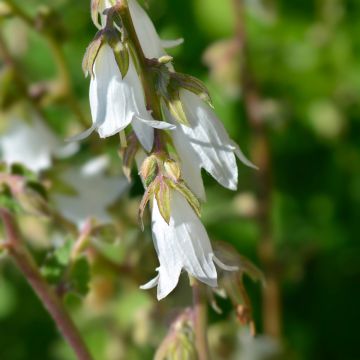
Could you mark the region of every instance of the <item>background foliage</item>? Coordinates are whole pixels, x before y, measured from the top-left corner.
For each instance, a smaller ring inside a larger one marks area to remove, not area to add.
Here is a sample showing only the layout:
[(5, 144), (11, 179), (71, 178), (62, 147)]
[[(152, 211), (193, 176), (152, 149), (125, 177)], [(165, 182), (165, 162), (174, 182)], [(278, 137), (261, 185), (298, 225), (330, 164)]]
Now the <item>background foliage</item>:
[[(331, 359), (354, 360), (360, 358), (358, 343), (360, 255), (358, 237), (360, 210), (360, 34), (360, 2), (356, 0), (267, 0), (247, 0), (246, 23), (248, 36), (249, 62), (261, 93), (271, 151), (273, 176), (271, 217), (281, 288), (283, 330), (281, 352), (273, 352), (269, 342), (261, 335), (254, 349), (239, 340), (245, 330), (236, 322), (234, 313), (227, 301), (219, 301), (225, 311), (223, 317), (211, 312), (210, 338), (216, 358), (253, 359), (281, 358), (290, 359)], [(103, 245), (105, 254), (113, 254), (110, 262), (96, 256), (92, 259), (92, 274), (91, 291), (84, 301), (78, 296), (68, 296), (67, 305), (85, 337), (96, 359), (151, 359), (157, 346), (166, 333), (167, 326), (178, 310), (189, 305), (192, 298), (186, 282), (167, 299), (158, 304), (153, 292), (138, 291), (138, 286), (152, 276), (156, 260), (149, 230), (141, 235), (136, 224), (136, 206), (142, 193), (141, 183), (136, 179), (130, 191), (112, 210), (119, 219), (120, 241)], [(251, 153), (252, 133), (246, 118), (240, 90), (237, 81), (239, 68), (236, 60), (223, 63), (218, 59), (224, 52), (222, 46), (208, 50), (213, 43), (234, 37), (234, 13), (231, 0), (149, 0), (149, 12), (163, 38), (185, 37), (185, 45), (171, 51), (178, 70), (200, 77), (207, 83), (213, 95), (216, 110), (233, 138), (240, 144), (247, 154)], [(59, 336), (51, 320), (11, 262), (4, 258), (0, 262), (0, 358), (5, 360), (44, 359), (73, 360), (73, 355)], [(228, 242), (261, 267), (258, 255), (259, 233), (258, 224), (251, 216), (252, 207), (256, 206), (254, 172), (240, 166), (240, 190), (235, 194), (221, 188), (205, 174), (208, 198), (203, 217), (211, 238)], [(32, 15), (41, 5), (49, 5), (55, 9), (66, 30), (65, 50), (77, 98), (88, 115), (88, 83), (81, 71), (82, 56), (95, 31), (90, 21), (88, 0), (30, 0), (18, 3)], [(46, 43), (18, 19), (3, 19), (0, 24), (12, 51), (19, 60), (29, 81), (37, 82), (54, 77), (55, 68)], [(45, 107), (52, 126), (63, 138), (81, 127), (64, 103)], [(118, 139), (101, 141), (94, 136), (90, 143), (83, 143), (77, 161), (104, 152), (111, 154), (114, 169), (121, 167), (116, 154)], [(246, 281), (252, 298), (258, 330), (262, 334), (261, 291), (256, 285)], [(46, 238), (40, 242), (31, 239), (42, 238), (33, 228), (34, 236), (29, 236), (39, 263), (44, 265), (44, 255), (48, 245)]]

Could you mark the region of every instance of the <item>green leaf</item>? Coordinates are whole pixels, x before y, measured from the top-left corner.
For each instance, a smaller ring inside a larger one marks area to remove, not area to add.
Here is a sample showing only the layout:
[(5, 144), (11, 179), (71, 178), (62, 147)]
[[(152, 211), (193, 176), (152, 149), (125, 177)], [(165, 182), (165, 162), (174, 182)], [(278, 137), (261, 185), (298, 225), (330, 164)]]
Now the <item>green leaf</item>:
[(70, 256), (73, 242), (71, 240), (67, 240), (62, 246), (56, 249), (52, 252), (48, 254), (44, 263), (41, 268), (41, 274), (45, 277), (48, 282), (52, 284), (56, 284), (60, 282), (70, 261)]
[(82, 256), (75, 261), (71, 268), (70, 275), (68, 276), (68, 280), (70, 284), (70, 290), (83, 296), (87, 294), (89, 290), (90, 274), (90, 267), (86, 257)]

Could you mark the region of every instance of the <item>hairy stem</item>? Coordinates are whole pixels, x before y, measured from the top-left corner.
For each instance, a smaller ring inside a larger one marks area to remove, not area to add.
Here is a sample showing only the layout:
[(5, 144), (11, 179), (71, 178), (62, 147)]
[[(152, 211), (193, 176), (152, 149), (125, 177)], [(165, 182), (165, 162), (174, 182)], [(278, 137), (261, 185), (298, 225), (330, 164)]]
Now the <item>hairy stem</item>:
[(257, 218), (260, 229), (260, 241), (258, 251), (261, 260), (265, 271), (267, 286), (263, 288), (263, 324), (265, 333), (276, 338), (281, 338), (281, 324), (282, 320), (281, 309), (281, 299), (280, 278), (277, 269), (277, 262), (276, 251), (273, 236), (271, 220), (272, 192), (271, 150), (264, 118), (261, 111), (261, 96), (252, 73), (248, 55), (247, 42), (247, 35), (246, 31), (243, 0), (233, 0), (234, 8), (236, 12), (236, 38), (242, 60), (240, 64), (241, 68), (241, 83), (243, 91), (245, 109), (249, 123), (253, 131), (253, 155), (254, 161), (259, 167), (259, 171), (255, 172), (259, 206), (259, 210)]
[(194, 319), (194, 325), (196, 346), (199, 360), (210, 360), (210, 353), (208, 344), (207, 331), (208, 311), (207, 307), (206, 294), (206, 287), (197, 280), (192, 278), (193, 299)]
[(6, 248), (17, 266), (32, 288), (56, 324), (60, 332), (75, 352), (79, 360), (91, 360), (92, 358), (81, 336), (63, 305), (53, 290), (42, 277), (32, 256), (23, 243), (20, 235), (12, 215), (6, 209), (0, 209), (0, 216), (4, 225), (6, 236)]

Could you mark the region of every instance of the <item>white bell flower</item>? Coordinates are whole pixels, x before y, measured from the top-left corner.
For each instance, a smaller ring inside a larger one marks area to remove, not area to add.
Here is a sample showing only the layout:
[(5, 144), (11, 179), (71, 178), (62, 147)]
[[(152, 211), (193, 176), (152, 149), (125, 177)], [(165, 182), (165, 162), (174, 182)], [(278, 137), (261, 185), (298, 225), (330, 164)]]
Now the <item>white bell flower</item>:
[(102, 139), (116, 134), (123, 130), (131, 123), (138, 138), (145, 150), (150, 151), (152, 147), (154, 133), (152, 128), (165, 129), (173, 129), (175, 126), (162, 121), (157, 121), (152, 118), (151, 112), (146, 109), (144, 93), (141, 82), (131, 59), (128, 72), (123, 80), (112, 49), (108, 44), (104, 44), (100, 49), (93, 66), (93, 75), (91, 79), (89, 95), (93, 126), (81, 134), (74, 137), (72, 139), (79, 140), (87, 137), (96, 129)]
[[(203, 168), (215, 178), (222, 186), (232, 190), (236, 190), (238, 182), (238, 171), (235, 154), (245, 165), (256, 168), (244, 155), (236, 144), (230, 139), (224, 126), (218, 119), (212, 108), (207, 104), (198, 96), (187, 90), (180, 90), (180, 97), (190, 126), (178, 125), (176, 130), (171, 133), (177, 152), (183, 165), (183, 175), (184, 179), (199, 198), (204, 199), (205, 195), (201, 177), (201, 169)], [(169, 112), (165, 110), (168, 118), (171, 119)]]
[(141, 287), (143, 289), (149, 289), (157, 285), (157, 295), (159, 301), (164, 298), (177, 286), (181, 272), (184, 270), (200, 281), (212, 287), (217, 287), (217, 272), (215, 267), (215, 263), (226, 270), (231, 271), (238, 269), (234, 267), (228, 267), (215, 257), (208, 235), (202, 223), (189, 204), (181, 194), (172, 190), (171, 209), (171, 216), (169, 226), (165, 221), (160, 213), (156, 199), (153, 200), (152, 217), (152, 230), (154, 243), (157, 253), (159, 259), (160, 265), (157, 269), (158, 275), (149, 282)]
[(46, 125), (42, 120), (35, 116), (28, 122), (15, 118), (9, 120), (9, 126), (5, 129), (4, 133), (0, 134), (0, 160), (9, 165), (17, 163), (22, 164), (33, 172), (38, 173), (51, 167), (53, 157), (63, 158), (71, 155), (78, 150), (78, 144), (74, 143), (72, 144), (64, 145)]
[(62, 181), (75, 190), (74, 195), (57, 193), (52, 194), (52, 199), (57, 209), (65, 218), (74, 223), (81, 229), (89, 218), (95, 219), (101, 223), (110, 223), (112, 220), (106, 209), (129, 188), (129, 183), (124, 176), (107, 176), (105, 172), (108, 166), (108, 156), (101, 156), (90, 161), (80, 168), (71, 168), (64, 172), (61, 176)]

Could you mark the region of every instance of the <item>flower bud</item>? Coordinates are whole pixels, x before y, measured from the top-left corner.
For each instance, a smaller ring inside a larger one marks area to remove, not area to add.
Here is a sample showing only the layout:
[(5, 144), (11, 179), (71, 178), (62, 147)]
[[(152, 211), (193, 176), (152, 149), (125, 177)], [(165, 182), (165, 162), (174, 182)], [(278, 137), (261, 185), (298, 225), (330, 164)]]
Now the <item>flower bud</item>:
[(148, 187), (154, 180), (158, 174), (159, 171), (158, 166), (157, 157), (154, 155), (150, 155), (152, 156), (147, 157), (143, 163), (141, 167), (140, 174), (145, 183), (146, 187)]
[(168, 55), (165, 55), (161, 57), (158, 60), (158, 62), (162, 64), (166, 64), (173, 61), (173, 57)]
[(194, 360), (198, 359), (195, 344), (195, 338), (193, 326), (192, 316), (192, 312), (190, 309), (186, 309), (173, 323), (170, 329), (168, 334), (158, 349), (155, 355), (155, 360), (167, 360), (171, 359), (188, 360)]

